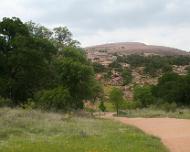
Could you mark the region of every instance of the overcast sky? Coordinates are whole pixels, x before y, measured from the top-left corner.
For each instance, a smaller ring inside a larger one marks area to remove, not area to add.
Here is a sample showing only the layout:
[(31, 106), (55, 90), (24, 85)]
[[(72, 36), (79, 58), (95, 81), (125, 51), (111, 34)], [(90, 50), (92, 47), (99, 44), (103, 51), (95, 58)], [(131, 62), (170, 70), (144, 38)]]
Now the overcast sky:
[(0, 18), (15, 16), (21, 18), (24, 22), (31, 20), (37, 23), (39, 23), (50, 28), (57, 26), (67, 26), (73, 34), (75, 39), (79, 40), (83, 46), (87, 46), (105, 43), (116, 42), (123, 42), (128, 41), (143, 42), (149, 44), (162, 45), (179, 48), (186, 50), (190, 50), (190, 0), (0, 0)]

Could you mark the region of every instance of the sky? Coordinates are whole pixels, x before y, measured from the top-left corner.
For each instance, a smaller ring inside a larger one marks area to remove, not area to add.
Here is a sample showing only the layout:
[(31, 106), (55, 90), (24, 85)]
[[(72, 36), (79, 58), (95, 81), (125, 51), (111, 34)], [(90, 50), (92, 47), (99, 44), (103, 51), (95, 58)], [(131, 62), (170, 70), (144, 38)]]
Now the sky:
[(122, 42), (143, 42), (147, 44), (168, 46), (190, 51), (190, 0), (0, 0), (0, 20), (4, 17), (19, 17), (24, 22), (32, 20), (33, 22), (38, 23), (49, 28), (60, 26), (67, 26), (73, 34), (74, 38), (81, 42), (82, 47), (107, 43)]

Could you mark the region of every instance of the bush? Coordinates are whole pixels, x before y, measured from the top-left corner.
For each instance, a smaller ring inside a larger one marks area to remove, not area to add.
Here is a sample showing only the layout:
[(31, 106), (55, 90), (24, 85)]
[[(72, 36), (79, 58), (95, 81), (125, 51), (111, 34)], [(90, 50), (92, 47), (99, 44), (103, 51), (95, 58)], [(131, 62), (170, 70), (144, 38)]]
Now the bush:
[(140, 87), (142, 86), (137, 86), (136, 88), (135, 86), (134, 93), (134, 97), (135, 101), (140, 102), (142, 106), (142, 107), (146, 107), (150, 105), (154, 102), (154, 96), (152, 94), (151, 88), (150, 86), (146, 86)]
[(161, 105), (161, 109), (167, 112), (175, 112), (177, 108), (177, 104), (174, 102), (170, 104), (171, 103), (166, 102)]
[(103, 66), (105, 65), (101, 65), (103, 64), (97, 63), (96, 62), (92, 64), (95, 72), (98, 73), (105, 72), (106, 70), (107, 69)]
[(174, 101), (170, 106), (170, 111), (175, 112), (177, 108), (177, 105)]
[(164, 65), (164, 68), (163, 66), (162, 71), (163, 73), (172, 72), (172, 66), (170, 65)]
[(188, 74), (190, 74), (190, 66), (186, 67), (185, 70), (187, 70)]
[(140, 55), (132, 54), (133, 55), (128, 55), (126, 58), (127, 63), (134, 67), (138, 67), (143, 65), (146, 61), (146, 58), (145, 57)]
[(116, 61), (113, 61), (110, 65), (109, 63), (109, 67), (114, 69), (119, 72), (123, 71), (122, 70), (122, 67), (120, 63)]
[(160, 98), (161, 98), (165, 101), (171, 101), (176, 103), (179, 105), (190, 105), (190, 96), (189, 92), (190, 88), (190, 75), (188, 75), (182, 76), (175, 73), (168, 73), (164, 75), (159, 79), (159, 80), (158, 84), (156, 86), (152, 87), (152, 92), (155, 97)]
[(25, 109), (30, 110), (36, 108), (36, 105), (34, 100), (30, 98), (29, 98), (26, 103), (22, 104), (21, 105), (22, 108)]
[(9, 107), (13, 106), (13, 104), (12, 100), (8, 99), (9, 98), (4, 98), (0, 96), (0, 107)]
[(103, 112), (105, 112), (106, 108), (103, 101), (101, 101), (99, 107), (99, 109)]
[(104, 79), (108, 80), (111, 79), (112, 73), (111, 69), (110, 71), (109, 69), (104, 75)]
[(153, 77), (155, 77), (157, 75), (159, 68), (157, 68), (154, 64), (148, 63), (150, 64), (145, 65), (144, 73), (148, 74)]
[(130, 110), (133, 109), (141, 108), (142, 106), (142, 104), (140, 102), (136, 101), (132, 101), (130, 102), (126, 102), (126, 109)]
[(131, 70), (127, 69), (125, 69), (125, 71), (124, 69), (122, 73), (123, 81), (124, 86), (125, 85), (129, 84), (132, 80), (132, 75)]
[(58, 87), (56, 88), (55, 88), (51, 90), (44, 90), (36, 94), (35, 98), (35, 102), (36, 100), (38, 106), (41, 106), (39, 107), (46, 110), (50, 109), (51, 110), (67, 110), (73, 106), (69, 103), (73, 103), (69, 101), (73, 100), (72, 99), (70, 95), (68, 90), (66, 88), (62, 87)]

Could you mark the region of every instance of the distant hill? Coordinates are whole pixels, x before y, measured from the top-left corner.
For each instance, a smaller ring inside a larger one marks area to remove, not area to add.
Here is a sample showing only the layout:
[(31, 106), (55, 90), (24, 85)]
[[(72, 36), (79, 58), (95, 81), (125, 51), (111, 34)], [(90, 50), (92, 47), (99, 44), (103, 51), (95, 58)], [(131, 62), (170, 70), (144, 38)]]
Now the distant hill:
[(161, 46), (149, 45), (143, 44), (145, 43), (133, 42), (123, 42), (119, 43), (111, 43), (100, 45), (93, 46), (89, 47), (86, 47), (85, 49), (87, 52), (96, 51), (94, 52), (98, 51), (110, 53), (128, 54), (142, 54), (147, 55), (152, 54), (164, 56), (167, 55), (190, 55), (190, 53), (183, 50), (178, 49), (169, 47)]

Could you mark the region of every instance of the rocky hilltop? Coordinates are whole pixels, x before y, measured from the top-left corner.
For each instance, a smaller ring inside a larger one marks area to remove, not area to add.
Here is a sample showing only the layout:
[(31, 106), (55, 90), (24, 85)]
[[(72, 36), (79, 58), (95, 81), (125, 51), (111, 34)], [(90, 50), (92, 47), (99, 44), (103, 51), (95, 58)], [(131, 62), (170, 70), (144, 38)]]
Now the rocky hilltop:
[(90, 53), (91, 52), (101, 52), (110, 53), (127, 54), (138, 54), (147, 55), (151, 54), (158, 55), (190, 55), (189, 53), (183, 50), (178, 49), (169, 47), (159, 46), (151, 45), (147, 45), (143, 43), (135, 42), (122, 42), (118, 43), (111, 43), (100, 45), (93, 46), (89, 47), (86, 47), (85, 50)]
[[(147, 85), (156, 85), (159, 79), (164, 73), (164, 68), (171, 72), (172, 71), (180, 75), (186, 75), (188, 71), (187, 72), (188, 67), (190, 70), (190, 53), (183, 50), (167, 47), (161, 46), (147, 45), (143, 43), (133, 42), (124, 42), (122, 43), (114, 43), (94, 46), (85, 48), (88, 59), (89, 59), (94, 63), (103, 65), (104, 69), (103, 72), (97, 72), (97, 79), (103, 82), (105, 86), (116, 86), (121, 87), (123, 91), (125, 96), (127, 100), (133, 100), (133, 90), (136, 85), (142, 86)], [(143, 61), (137, 66), (131, 65), (134, 61), (138, 63), (139, 59), (133, 56), (133, 62), (127, 61), (131, 54), (137, 54), (138, 57), (149, 59), (145, 65)], [(131, 74), (132, 79), (130, 83), (124, 85), (124, 78), (122, 72), (127, 69), (130, 71), (129, 78)], [(127, 60), (116, 60), (120, 57), (124, 57)], [(157, 64), (162, 66), (158, 68)], [(181, 63), (182, 60), (186, 63)], [(114, 66), (114, 61), (117, 67)], [(118, 71), (117, 68), (121, 66)], [(176, 62), (170, 62), (174, 60)], [(155, 55), (157, 55), (155, 59)]]

